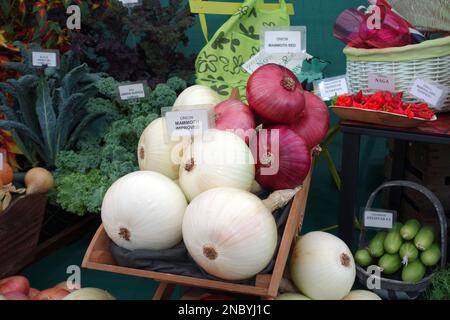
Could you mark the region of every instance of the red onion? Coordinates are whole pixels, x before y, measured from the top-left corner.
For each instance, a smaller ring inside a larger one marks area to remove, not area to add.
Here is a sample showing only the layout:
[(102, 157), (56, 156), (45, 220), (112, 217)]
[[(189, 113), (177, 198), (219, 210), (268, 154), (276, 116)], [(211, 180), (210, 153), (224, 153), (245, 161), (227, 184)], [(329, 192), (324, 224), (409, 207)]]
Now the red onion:
[(61, 300), (71, 292), (63, 288), (58, 287), (54, 287), (41, 291), (40, 293), (33, 297), (33, 300)]
[(325, 137), (329, 128), (329, 111), (322, 99), (313, 93), (305, 91), (304, 95), (305, 97), (305, 108), (302, 118), (296, 123), (291, 125), (290, 128), (303, 138), (310, 149), (321, 143)]
[(221, 130), (227, 131), (231, 131), (241, 137), (248, 145), (249, 141), (249, 136), (250, 132), (246, 135), (247, 130), (256, 128), (255, 120), (252, 112), (250, 108), (239, 100), (233, 99), (228, 99), (218, 104), (214, 107), (215, 119), (215, 128)]
[[(251, 141), (251, 147), (255, 160), (257, 158), (255, 180), (264, 188), (270, 190), (292, 189), (300, 185), (308, 174), (311, 166), (311, 155), (309, 149), (303, 139), (286, 126), (281, 125), (277, 125), (258, 131), (257, 139)], [(253, 151), (257, 150), (257, 154)]]
[(41, 291), (35, 288), (30, 288), (28, 296), (29, 296), (29, 299), (33, 299), (35, 297), (40, 294)]
[(28, 295), (30, 287), (30, 285), (28, 279), (22, 276), (10, 276), (12, 277), (5, 278), (1, 280), (0, 281), (0, 294), (5, 295), (10, 292), (20, 292), (26, 295)]
[(247, 97), (249, 104), (256, 114), (260, 116), (266, 123), (293, 123), (298, 122), (303, 112), (305, 106), (304, 91), (300, 83), (294, 74), (288, 69), (282, 66), (270, 63), (259, 67), (250, 77), (247, 83)]
[(25, 294), (23, 292), (17, 291), (12, 291), (7, 293), (6, 293), (3, 295), (6, 300), (29, 300), (29, 297)]

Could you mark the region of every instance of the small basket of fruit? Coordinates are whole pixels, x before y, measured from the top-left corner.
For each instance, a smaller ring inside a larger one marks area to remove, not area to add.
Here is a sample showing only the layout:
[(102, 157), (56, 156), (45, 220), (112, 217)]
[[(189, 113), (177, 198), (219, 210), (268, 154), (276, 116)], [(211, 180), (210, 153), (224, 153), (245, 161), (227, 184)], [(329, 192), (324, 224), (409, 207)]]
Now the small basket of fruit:
[[(355, 259), (357, 263), (357, 275), (362, 284), (373, 290), (379, 295), (388, 299), (414, 299), (427, 289), (434, 272), (438, 267), (439, 261), (441, 269), (446, 266), (447, 242), (447, 222), (441, 202), (431, 191), (419, 184), (409, 181), (392, 181), (383, 184), (372, 193), (367, 202), (366, 209), (372, 208), (375, 198), (382, 189), (393, 187), (406, 187), (414, 189), (424, 194), (433, 204), (439, 219), (440, 227), (439, 233), (430, 226), (422, 225), (416, 218), (403, 222), (396, 222), (390, 230), (380, 231), (371, 239), (367, 239), (368, 232), (362, 224), (359, 245), (359, 249), (355, 254)], [(438, 237), (440, 232), (440, 242)]]

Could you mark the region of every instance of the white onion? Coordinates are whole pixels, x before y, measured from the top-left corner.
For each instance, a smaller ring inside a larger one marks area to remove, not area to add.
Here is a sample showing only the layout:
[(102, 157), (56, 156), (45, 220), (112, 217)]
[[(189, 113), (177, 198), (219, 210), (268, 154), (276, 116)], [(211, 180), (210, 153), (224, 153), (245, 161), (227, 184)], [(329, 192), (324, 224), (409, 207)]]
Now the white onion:
[(201, 136), (194, 137), (194, 142), (185, 149), (181, 161), (179, 177), (180, 186), (190, 201), (203, 192), (210, 189), (218, 187), (231, 187), (249, 191), (251, 188), (255, 175), (255, 169), (253, 157), (251, 151), (242, 139), (233, 133), (214, 129), (210, 129)]
[(155, 250), (171, 248), (182, 240), (181, 229), (183, 217), (187, 204), (184, 194), (176, 183), (159, 173), (150, 171), (139, 171), (128, 174), (119, 179), (108, 189), (103, 200), (101, 215), (104, 227), (109, 237), (119, 246), (130, 250), (143, 249)]
[(374, 293), (370, 291), (364, 290), (353, 290), (347, 295), (342, 299), (345, 300), (382, 300), (379, 296)]
[(201, 109), (205, 108), (211, 110), (214, 106), (222, 101), (219, 95), (212, 89), (206, 86), (202, 85), (194, 85), (187, 88), (179, 95), (174, 103), (173, 107), (173, 111), (189, 110), (196, 109)]
[(318, 231), (311, 232), (301, 237), (296, 244), (291, 257), (291, 276), (293, 281), (301, 292), (311, 298), (317, 300), (340, 300), (349, 293), (355, 281), (356, 271), (353, 257), (349, 249), (345, 243), (334, 235), (323, 232)]
[(262, 191), (263, 190), (260, 184), (255, 180), (254, 180), (251, 186), (251, 190), (250, 191), (255, 194), (256, 194)]
[(237, 280), (249, 278), (255, 275), (265, 268), (273, 257), (277, 243), (277, 230), (275, 221), (270, 211), (258, 197), (246, 191), (232, 188), (215, 188), (201, 194), (192, 201), (187, 208), (183, 222), (183, 236), (184, 242), (192, 258), (207, 272), (217, 277), (228, 280)]
[(164, 118), (157, 118), (148, 125), (141, 135), (138, 145), (138, 160), (140, 169), (158, 172), (163, 174), (171, 179), (177, 179), (179, 171), (179, 162), (174, 161), (173, 154), (174, 148), (177, 147), (177, 142), (175, 141), (167, 134), (165, 122)]
[(71, 293), (64, 297), (63, 300), (116, 300), (113, 296), (106, 291), (96, 288), (82, 288)]
[(311, 299), (301, 294), (295, 293), (285, 293), (278, 295), (276, 298), (276, 300), (311, 300)]

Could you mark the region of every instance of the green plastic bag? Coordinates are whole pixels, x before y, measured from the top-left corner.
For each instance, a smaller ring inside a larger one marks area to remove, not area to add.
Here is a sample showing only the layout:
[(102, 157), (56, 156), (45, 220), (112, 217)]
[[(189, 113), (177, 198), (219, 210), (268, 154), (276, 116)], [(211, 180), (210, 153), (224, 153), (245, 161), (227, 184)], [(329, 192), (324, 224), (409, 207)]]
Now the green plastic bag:
[(240, 89), (241, 94), (245, 93), (246, 84), (250, 75), (241, 67), (245, 62), (258, 53), (261, 47), (260, 35), (263, 28), (279, 26), (290, 26), (289, 17), (285, 1), (279, 0), (280, 8), (276, 10), (267, 10), (259, 9), (256, 5), (265, 1), (261, 0), (246, 0), (235, 14), (216, 32), (212, 38), (200, 52), (195, 62), (197, 83), (208, 86), (216, 91), (225, 98), (229, 96), (232, 88), (236, 87)]

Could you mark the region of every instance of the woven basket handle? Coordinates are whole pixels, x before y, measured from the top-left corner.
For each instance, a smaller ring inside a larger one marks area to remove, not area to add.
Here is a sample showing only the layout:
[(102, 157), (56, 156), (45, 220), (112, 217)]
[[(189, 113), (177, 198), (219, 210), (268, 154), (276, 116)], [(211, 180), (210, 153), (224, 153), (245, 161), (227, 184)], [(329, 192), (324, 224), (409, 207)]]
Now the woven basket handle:
[[(366, 204), (366, 209), (371, 208), (377, 195), (382, 189), (392, 187), (406, 187), (414, 189), (420, 192), (426, 196), (432, 203), (437, 213), (439, 220), (441, 228), (441, 267), (446, 267), (447, 255), (447, 222), (443, 207), (440, 201), (435, 194), (425, 187), (424, 186), (414, 182), (403, 180), (397, 180), (384, 183), (377, 188), (370, 196)], [(362, 224), (361, 227), (360, 243), (362, 243), (364, 236), (365, 231), (364, 224)]]

